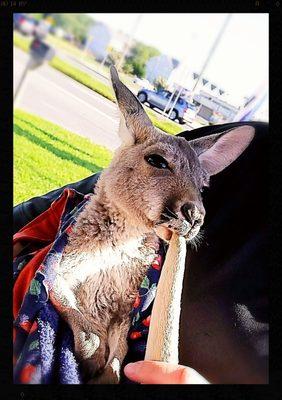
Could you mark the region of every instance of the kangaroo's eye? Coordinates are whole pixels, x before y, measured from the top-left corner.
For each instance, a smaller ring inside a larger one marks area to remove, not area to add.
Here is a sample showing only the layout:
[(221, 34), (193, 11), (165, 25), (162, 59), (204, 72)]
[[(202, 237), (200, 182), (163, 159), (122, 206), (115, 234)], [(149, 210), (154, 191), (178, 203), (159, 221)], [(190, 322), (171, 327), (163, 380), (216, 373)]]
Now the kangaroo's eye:
[(151, 165), (154, 167), (161, 169), (168, 169), (168, 162), (161, 156), (156, 154), (153, 154), (145, 156), (145, 160)]

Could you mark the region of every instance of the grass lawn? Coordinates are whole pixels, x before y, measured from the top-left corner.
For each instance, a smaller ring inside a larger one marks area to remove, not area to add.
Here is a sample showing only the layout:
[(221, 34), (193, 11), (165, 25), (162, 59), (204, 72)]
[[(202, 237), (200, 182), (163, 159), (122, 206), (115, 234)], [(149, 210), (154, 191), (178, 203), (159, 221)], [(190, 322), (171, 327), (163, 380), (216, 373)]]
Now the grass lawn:
[(32, 40), (30, 37), (23, 37), (19, 34), (15, 32), (14, 31), (13, 38), (13, 42), (14, 46), (18, 47), (22, 50), (26, 52), (28, 52), (30, 44)]
[[(55, 56), (49, 64), (54, 68), (67, 75), (74, 79), (80, 83), (88, 87), (110, 100), (115, 102), (114, 94), (112, 88), (108, 85), (105, 84), (94, 78), (85, 72), (79, 69), (72, 66), (71, 64), (61, 60), (60, 58)], [(153, 124), (158, 128), (168, 133), (172, 134), (176, 134), (184, 130), (182, 127), (176, 123), (166, 119), (159, 118), (156, 113), (148, 108), (146, 110)], [(22, 37), (18, 34), (14, 32), (14, 45), (17, 46), (23, 50), (28, 51), (29, 46), (31, 39)]]
[(25, 112), (21, 110), (15, 110), (14, 117), (14, 205), (26, 200), (37, 195), (41, 195), (66, 184), (80, 180), (106, 167), (109, 163), (112, 157), (112, 153), (107, 149), (99, 145), (95, 145), (87, 139), (77, 135), (39, 117)]

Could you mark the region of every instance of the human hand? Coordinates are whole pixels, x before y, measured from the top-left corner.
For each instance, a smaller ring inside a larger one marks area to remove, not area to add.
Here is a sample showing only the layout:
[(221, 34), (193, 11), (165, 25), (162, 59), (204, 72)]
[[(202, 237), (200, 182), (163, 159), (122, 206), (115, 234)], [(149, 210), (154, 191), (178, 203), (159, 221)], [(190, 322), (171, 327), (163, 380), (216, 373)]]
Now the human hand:
[(208, 384), (209, 382), (193, 369), (185, 366), (179, 365), (175, 365), (163, 362), (153, 361), (139, 361), (134, 363), (130, 363), (125, 366), (124, 371), (125, 375), (131, 380), (139, 383), (146, 384)]

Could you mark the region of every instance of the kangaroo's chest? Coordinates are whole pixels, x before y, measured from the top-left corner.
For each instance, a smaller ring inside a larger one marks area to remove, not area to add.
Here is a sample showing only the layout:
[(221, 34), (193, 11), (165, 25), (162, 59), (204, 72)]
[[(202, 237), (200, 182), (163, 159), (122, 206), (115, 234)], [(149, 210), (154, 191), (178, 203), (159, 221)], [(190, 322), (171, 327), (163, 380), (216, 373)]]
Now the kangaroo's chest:
[(117, 265), (106, 268), (88, 276), (84, 282), (76, 286), (74, 290), (78, 308), (85, 314), (88, 314), (94, 317), (112, 318), (114, 316), (122, 316), (129, 313), (136, 297), (141, 283), (145, 276), (149, 265), (148, 263), (142, 263), (132, 259), (132, 264), (122, 265)]
[(124, 245), (114, 249), (109, 247), (99, 251), (78, 251), (66, 252), (63, 257), (60, 268), (60, 274), (71, 288), (75, 298), (76, 306), (83, 314), (87, 314), (94, 317), (112, 318), (114, 315), (119, 316), (128, 314), (136, 297), (138, 290), (150, 264), (151, 264), (156, 254), (154, 249), (150, 247), (141, 245), (139, 241), (128, 242)]

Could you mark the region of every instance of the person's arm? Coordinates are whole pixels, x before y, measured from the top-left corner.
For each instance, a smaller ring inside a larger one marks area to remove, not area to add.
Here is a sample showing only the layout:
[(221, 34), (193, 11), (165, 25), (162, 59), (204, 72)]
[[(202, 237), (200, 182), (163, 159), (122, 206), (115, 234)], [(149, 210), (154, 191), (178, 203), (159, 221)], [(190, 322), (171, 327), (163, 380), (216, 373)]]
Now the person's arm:
[(13, 225), (14, 233), (18, 232), (20, 229), (50, 207), (51, 203), (57, 198), (58, 198), (65, 188), (69, 187), (74, 189), (81, 193), (86, 194), (93, 192), (93, 189), (101, 173), (97, 173), (75, 183), (68, 184), (60, 188), (54, 190), (42, 196), (37, 196), (14, 207), (13, 212)]

